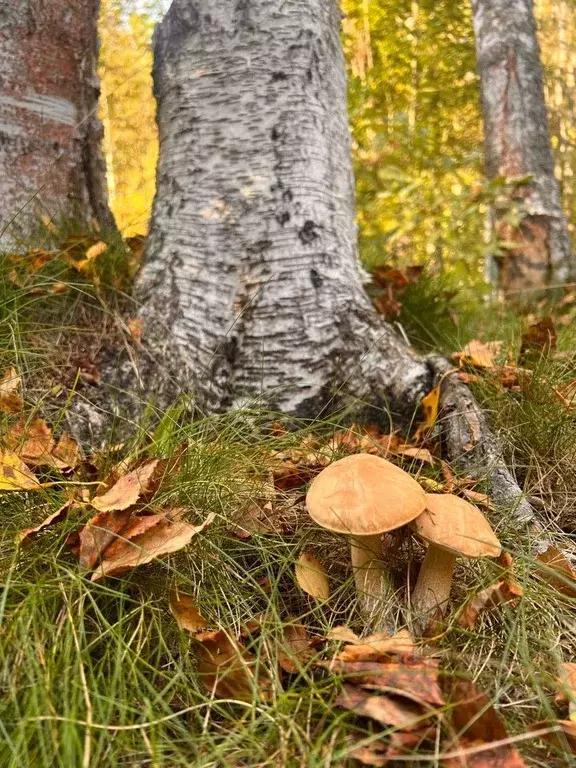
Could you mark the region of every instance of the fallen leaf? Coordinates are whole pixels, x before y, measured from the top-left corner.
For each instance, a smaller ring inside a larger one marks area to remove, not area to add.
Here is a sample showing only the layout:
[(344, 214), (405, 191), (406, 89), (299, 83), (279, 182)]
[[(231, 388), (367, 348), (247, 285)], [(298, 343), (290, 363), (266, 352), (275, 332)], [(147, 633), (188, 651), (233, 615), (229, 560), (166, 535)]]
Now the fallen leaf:
[(433, 465), (436, 463), (436, 459), (427, 448), (420, 448), (408, 445), (400, 445), (395, 452), (398, 455), (416, 460)]
[(228, 633), (221, 629), (213, 631), (202, 632), (195, 635), (194, 651), (197, 658), (197, 670), (201, 683), (208, 693), (216, 698), (246, 701), (252, 701), (255, 697), (265, 699), (269, 698), (270, 678), (263, 664), (251, 653), (234, 640)]
[(461, 495), (468, 499), (476, 504), (481, 505), (490, 510), (494, 510), (494, 507), (490, 498), (487, 494), (479, 492), (473, 490), (468, 488), (462, 487), (460, 490)]
[(38, 533), (60, 522), (65, 519), (70, 509), (74, 503), (73, 500), (68, 500), (57, 510), (45, 519), (37, 526), (21, 530), (17, 535), (17, 544), (23, 545)]
[(539, 321), (531, 325), (523, 332), (519, 360), (522, 365), (527, 356), (534, 353), (543, 354), (547, 354), (556, 347), (557, 340), (557, 336), (553, 321), (550, 316), (546, 316)]
[(173, 614), (180, 629), (195, 633), (209, 626), (210, 622), (203, 617), (198, 608), (194, 599), (189, 595), (182, 593), (175, 589), (170, 592), (169, 604), (171, 613)]
[(194, 536), (204, 530), (213, 520), (215, 516), (212, 512), (204, 522), (196, 526), (180, 520), (173, 521), (166, 517), (144, 532), (118, 544), (117, 550), (111, 558), (107, 554), (91, 577), (93, 582), (107, 576), (114, 576), (136, 567), (150, 562), (159, 557), (178, 551), (189, 544)]
[(340, 672), (350, 682), (357, 686), (370, 690), (406, 698), (418, 704), (427, 707), (442, 707), (445, 703), (438, 681), (438, 671), (435, 665), (430, 661), (418, 658), (407, 658), (403, 663), (391, 662), (347, 662), (341, 661), (336, 658), (329, 662), (322, 663), (332, 671)]
[(420, 484), (427, 492), (434, 493), (442, 493), (447, 492), (446, 486), (442, 483), (432, 478), (430, 478), (423, 476), (416, 478)]
[(134, 341), (139, 344), (142, 338), (143, 324), (142, 317), (135, 317), (127, 321), (127, 326), (131, 336)]
[(546, 550), (537, 556), (538, 572), (539, 577), (555, 590), (565, 595), (573, 598), (576, 597), (576, 572), (570, 563), (561, 551), (554, 547), (550, 547)]
[(107, 244), (102, 241), (98, 241), (87, 249), (85, 256), (86, 259), (90, 261), (96, 258), (100, 255), (104, 253), (108, 248)]
[[(525, 763), (511, 744), (504, 744), (468, 754), (465, 752), (476, 746), (486, 746), (492, 742), (506, 741), (508, 737), (507, 731), (486, 694), (479, 692), (471, 681), (446, 677), (445, 686), (448, 690), (452, 730), (457, 733), (462, 755), (444, 759), (442, 764), (448, 768), (525, 768)], [(455, 751), (449, 748), (450, 752)]]
[(480, 613), (485, 610), (490, 610), (498, 606), (511, 603), (523, 595), (523, 588), (518, 584), (508, 580), (502, 580), (483, 589), (466, 602), (458, 619), (458, 623), (461, 627), (469, 630), (473, 628)]
[(304, 592), (319, 600), (327, 600), (330, 595), (329, 581), (325, 571), (321, 563), (315, 556), (308, 552), (304, 552), (300, 556), (295, 566), (295, 575), (297, 583)]
[(499, 341), (483, 342), (479, 340), (472, 340), (459, 352), (453, 353), (452, 358), (461, 366), (468, 365), (479, 368), (493, 368), (496, 364), (496, 359), (501, 350), (503, 342)]
[(43, 419), (37, 419), (25, 424), (15, 424), (6, 436), (5, 442), (24, 462), (32, 466), (51, 465), (50, 455), (54, 444), (51, 430)]
[(569, 719), (576, 722), (576, 663), (572, 662), (565, 662), (560, 665), (560, 674), (557, 683), (558, 693), (555, 699), (556, 703), (568, 703), (569, 709)]
[(88, 569), (92, 569), (100, 562), (106, 550), (118, 535), (122, 533), (131, 517), (129, 510), (115, 511), (109, 512), (101, 512), (94, 516), (79, 533), (80, 548), (78, 557), (81, 567)]
[(6, 451), (0, 450), (0, 491), (20, 491), (37, 490), (42, 487), (39, 481), (23, 462), (18, 455), (10, 451)]
[(156, 471), (161, 461), (156, 459), (149, 462), (135, 469), (122, 477), (103, 495), (94, 497), (91, 502), (93, 507), (101, 511), (123, 510), (132, 506), (139, 500), (140, 496), (147, 492), (154, 483)]
[(550, 720), (538, 722), (531, 726), (530, 730), (539, 730), (548, 728), (553, 729), (550, 733), (544, 734), (540, 737), (553, 743), (562, 750), (566, 750), (566, 747), (576, 755), (576, 722), (569, 720)]
[(282, 635), (278, 659), (279, 664), (282, 669), (289, 673), (297, 673), (303, 664), (309, 662), (315, 654), (314, 647), (314, 642), (308, 633), (305, 626), (300, 623), (285, 623), (282, 628)]
[(351, 751), (350, 756), (364, 765), (373, 766), (376, 768), (382, 768), (390, 764), (396, 758), (400, 755), (405, 755), (416, 750), (422, 741), (428, 737), (428, 730), (423, 733), (417, 732), (392, 731), (387, 737), (387, 742), (375, 741), (367, 745), (360, 746)]
[[(393, 635), (389, 635), (385, 633), (375, 633), (359, 639), (349, 630), (347, 644), (337, 654), (336, 659), (343, 662), (366, 661), (378, 661), (385, 657), (393, 655), (414, 655), (416, 646), (409, 630), (404, 629)], [(337, 630), (347, 630), (348, 628), (343, 627), (333, 629), (330, 635), (331, 639), (339, 639), (338, 634), (344, 637), (347, 633), (338, 633)]]
[(427, 716), (425, 710), (413, 701), (390, 695), (381, 695), (370, 693), (357, 686), (344, 683), (340, 694), (335, 701), (334, 705), (354, 712), (358, 715), (369, 718), (387, 726), (392, 726), (407, 731), (419, 728), (422, 723), (422, 719)]
[(423, 421), (419, 426), (414, 435), (414, 441), (419, 442), (427, 434), (432, 430), (436, 423), (438, 416), (440, 396), (440, 386), (435, 386), (429, 393), (424, 396), (420, 402), (420, 406), (423, 416)]
[(63, 433), (60, 437), (56, 445), (52, 451), (52, 455), (56, 461), (60, 463), (61, 468), (75, 469), (83, 459), (82, 452), (79, 443), (67, 433)]
[(22, 381), (15, 368), (11, 367), (4, 375), (0, 381), (0, 411), (11, 414), (18, 413), (23, 410), (24, 404), (21, 394)]

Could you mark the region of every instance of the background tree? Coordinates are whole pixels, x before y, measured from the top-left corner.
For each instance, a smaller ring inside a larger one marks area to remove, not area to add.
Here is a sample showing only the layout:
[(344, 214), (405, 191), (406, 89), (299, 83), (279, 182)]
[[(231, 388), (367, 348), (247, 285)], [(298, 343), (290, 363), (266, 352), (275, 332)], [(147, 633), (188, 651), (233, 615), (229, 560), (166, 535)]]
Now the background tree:
[(98, 92), (95, 70), (97, 49), (97, 22), (98, 0), (78, 0), (73, 3), (61, 0), (40, 4), (22, 0), (2, 4), (0, 11), (0, 171), (0, 225), (4, 234), (2, 243), (9, 243), (28, 232), (38, 211), (52, 218), (73, 217), (85, 221), (95, 218), (102, 224), (109, 225), (113, 221), (107, 205), (104, 165), (100, 151), (101, 127), (95, 114)]
[(554, 175), (554, 166), (544, 96), (543, 82), (532, 0), (472, 0), (478, 67), (480, 74), (485, 136), (485, 158), (486, 174), (491, 178), (518, 179), (512, 187), (513, 210), (509, 205), (494, 209), (495, 225), (499, 240), (506, 242), (505, 252), (498, 259), (498, 284), (507, 295), (529, 301), (534, 296), (523, 292), (566, 281), (574, 271), (570, 241), (560, 200), (559, 187)]
[[(288, 1), (264, 0), (239, 5), (220, 0), (208, 6), (200, 0), (175, 0), (156, 33), (154, 79), (160, 137), (158, 185), (146, 258), (136, 289), (142, 302), (145, 340), (182, 389), (194, 392), (201, 408), (216, 412), (248, 401), (311, 418), (351, 403), (374, 406), (382, 414), (411, 416), (446, 364), (437, 359), (420, 360), (378, 315), (364, 291), (357, 255), (344, 63), (340, 41), (340, 10), (333, 0)], [(490, 472), (496, 498), (509, 502), (519, 489), (503, 465), (482, 413), (458, 378), (447, 375), (443, 387), (444, 429), (449, 455), (473, 471)], [(162, 395), (157, 365), (141, 373), (158, 397)], [(519, 516), (529, 516), (529, 508), (521, 506)]]

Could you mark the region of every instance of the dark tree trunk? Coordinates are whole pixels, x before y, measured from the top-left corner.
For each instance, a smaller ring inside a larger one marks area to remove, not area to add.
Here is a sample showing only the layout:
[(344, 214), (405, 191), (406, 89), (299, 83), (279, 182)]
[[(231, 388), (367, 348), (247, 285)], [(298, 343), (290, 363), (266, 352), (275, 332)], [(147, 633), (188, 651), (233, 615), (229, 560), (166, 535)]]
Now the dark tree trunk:
[[(344, 63), (339, 38), (340, 11), (336, 0), (258, 0), (248, 3), (229, 0), (175, 0), (155, 36), (155, 78), (160, 138), (158, 185), (146, 258), (138, 283), (148, 357), (142, 359), (138, 379), (163, 407), (180, 390), (192, 392), (202, 411), (219, 411), (250, 402), (300, 416), (317, 417), (344, 406), (371, 406), (386, 420), (390, 414), (409, 420), (444, 369), (442, 360), (419, 358), (374, 309), (365, 292), (357, 253)], [(531, 516), (530, 506), (520, 500), (520, 490), (504, 465), (485, 418), (466, 389), (450, 373), (443, 378), (445, 416), (442, 420), (448, 453), (466, 469), (491, 479), (495, 498), (504, 504), (517, 503), (516, 514), (523, 521)], [(134, 368), (126, 365), (118, 390), (135, 387)]]
[(0, 217), (1, 248), (16, 245), (34, 228), (39, 214), (54, 219), (73, 217), (85, 223), (94, 218), (103, 226), (113, 226), (113, 219), (108, 207), (104, 163), (100, 148), (102, 131), (96, 112), (99, 88), (96, 76), (98, 0), (48, 0), (1, 0), (0, 9)]
[(485, 174), (491, 179), (502, 177), (509, 179), (531, 176), (529, 181), (514, 186), (508, 202), (519, 208), (521, 220), (516, 225), (505, 218), (508, 206), (504, 205), (494, 211), (495, 232), (499, 240), (509, 244), (504, 254), (498, 257), (498, 284), (503, 293), (521, 304), (533, 301), (535, 290), (566, 281), (574, 276), (574, 264), (569, 236), (561, 205), (559, 187), (554, 175), (554, 167), (544, 95), (542, 70), (532, 0), (472, 0), (478, 69), (480, 75), (485, 137)]

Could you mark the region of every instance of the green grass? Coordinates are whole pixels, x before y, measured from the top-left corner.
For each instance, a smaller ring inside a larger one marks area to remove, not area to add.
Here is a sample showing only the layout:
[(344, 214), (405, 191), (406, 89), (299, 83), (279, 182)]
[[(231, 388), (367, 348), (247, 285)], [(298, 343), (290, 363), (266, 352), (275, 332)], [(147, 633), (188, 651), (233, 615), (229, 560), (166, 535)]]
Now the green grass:
[[(125, 454), (172, 455), (184, 441), (189, 445), (181, 467), (151, 503), (184, 508), (195, 523), (214, 512), (217, 520), (184, 551), (115, 579), (91, 582), (66, 546), (66, 537), (92, 516), (87, 507), (17, 550), (13, 541), (18, 530), (38, 523), (62, 504), (70, 485), (28, 494), (0, 494), (0, 577), (3, 587), (0, 599), (0, 766), (8, 768), (63, 766), (104, 767), (111, 766), (351, 766), (352, 739), (369, 743), (388, 732), (334, 705), (342, 680), (312, 662), (298, 663), (294, 674), (279, 673), (278, 657), (285, 649), (283, 627), (298, 620), (319, 638), (326, 638), (331, 627), (346, 624), (361, 634), (365, 628), (356, 605), (347, 544), (343, 538), (319, 530), (304, 513), (302, 489), (274, 499), (282, 530), (253, 534), (247, 541), (234, 536), (234, 526), (252, 505), (262, 506), (270, 493), (270, 450), (291, 450), (311, 431), (330, 432), (335, 424), (310, 424), (277, 438), (270, 435), (268, 414), (237, 414), (183, 424), (176, 406), (153, 432), (139, 433), (108, 466)], [(565, 715), (553, 701), (559, 662), (576, 660), (575, 601), (562, 596), (538, 576), (530, 541), (504, 513), (493, 518), (502, 542), (515, 558), (515, 577), (525, 591), (517, 603), (482, 615), (473, 631), (460, 628), (457, 611), (469, 595), (503, 575), (496, 562), (468, 563), (458, 566), (451, 612), (443, 632), (426, 646), (450, 675), (470, 675), (491, 698), (530, 766), (576, 765), (574, 758), (546, 742), (524, 736), (533, 722)], [(476, 385), (477, 394), (492, 414), (509, 457), (531, 494), (540, 498), (550, 526), (564, 547), (574, 549), (566, 520), (574, 516), (576, 432), (573, 415), (549, 395), (551, 384), (558, 387), (576, 377), (572, 357), (540, 359), (529, 387), (512, 393), (487, 380)], [(24, 416), (6, 416), (0, 424), (2, 435), (14, 421), (40, 414), (63, 361), (77, 343), (91, 350), (117, 309), (107, 310), (102, 290), (67, 272), (33, 278), (44, 282), (64, 277), (75, 288), (63, 294), (37, 295), (1, 279), (0, 338), (2, 366), (15, 365), (25, 375), (27, 407)], [(261, 699), (255, 684), (250, 701), (220, 700), (203, 688), (194, 641), (178, 628), (169, 610), (169, 592), (174, 587), (194, 597), (211, 626), (225, 628), (234, 638), (256, 617), (260, 625), (244, 641), (271, 679), (270, 697)], [(512, 352), (518, 349), (520, 321), (481, 305), (466, 313), (466, 323), (437, 337), (422, 337), (422, 346), (440, 345), (449, 352), (474, 336), (504, 339)], [(330, 599), (318, 603), (295, 584), (294, 565), (303, 549), (311, 549), (327, 567), (331, 583)], [(407, 539), (395, 552), (393, 568), (402, 601), (408, 572), (413, 576), (422, 551)], [(425, 300), (410, 299), (413, 338), (435, 304), (440, 318), (444, 300), (427, 287)], [(415, 766), (440, 766), (432, 745), (412, 758)], [(57, 397), (50, 407), (54, 423), (61, 423), (69, 400)], [(559, 346), (566, 353), (576, 348), (571, 332), (564, 331)], [(326, 642), (318, 648), (316, 660), (329, 658), (334, 646)]]

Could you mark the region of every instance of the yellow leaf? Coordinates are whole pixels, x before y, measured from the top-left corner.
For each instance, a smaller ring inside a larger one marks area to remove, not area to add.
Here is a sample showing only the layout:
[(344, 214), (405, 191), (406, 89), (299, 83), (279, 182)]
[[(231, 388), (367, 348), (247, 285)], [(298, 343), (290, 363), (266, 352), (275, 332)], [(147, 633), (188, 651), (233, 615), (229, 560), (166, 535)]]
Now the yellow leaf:
[(23, 409), (24, 405), (20, 392), (22, 383), (21, 378), (18, 374), (15, 368), (11, 367), (4, 375), (0, 381), (0, 411), (7, 413), (18, 413)]
[(418, 428), (414, 436), (414, 441), (417, 442), (428, 432), (433, 428), (438, 417), (440, 394), (440, 386), (436, 386), (426, 395), (421, 400), (420, 405), (423, 416), (423, 421)]
[(460, 352), (454, 353), (453, 358), (460, 366), (469, 365), (479, 368), (493, 368), (496, 364), (496, 359), (501, 350), (503, 342), (499, 341), (483, 342), (479, 340), (471, 340)]
[(41, 488), (41, 485), (37, 479), (16, 454), (10, 451), (0, 451), (0, 491), (12, 491), (37, 490)]
[(295, 575), (297, 583), (303, 591), (315, 598), (321, 600), (329, 599), (330, 593), (328, 578), (322, 565), (315, 556), (308, 552), (304, 552), (299, 557), (295, 567)]

